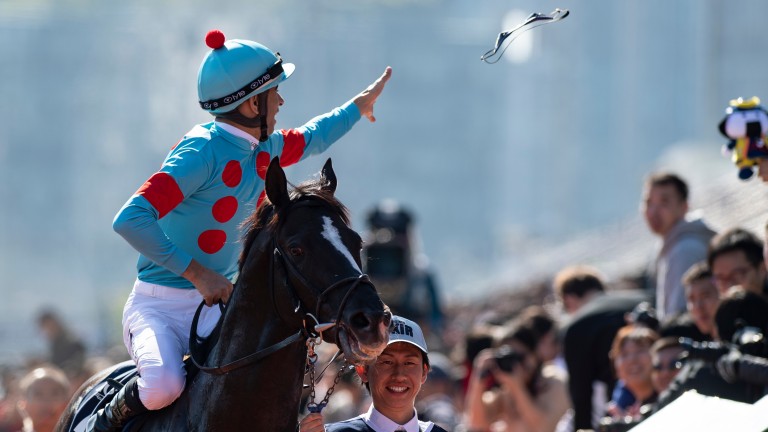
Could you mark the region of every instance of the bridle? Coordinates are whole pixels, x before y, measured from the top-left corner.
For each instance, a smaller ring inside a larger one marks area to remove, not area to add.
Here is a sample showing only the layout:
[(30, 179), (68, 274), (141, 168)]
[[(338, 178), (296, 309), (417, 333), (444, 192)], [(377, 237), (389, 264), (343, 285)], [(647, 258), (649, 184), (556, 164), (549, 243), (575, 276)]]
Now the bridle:
[[(348, 300), (355, 289), (363, 284), (372, 285), (368, 276), (362, 273), (339, 280), (322, 290), (316, 288), (301, 272), (295, 263), (284, 251), (277, 241), (282, 225), (283, 216), (278, 222), (272, 242), (272, 256), (269, 262), (269, 271), (270, 289), (274, 310), (285, 324), (292, 326), (279, 310), (276, 299), (275, 267), (281, 264), (286, 274), (286, 283), (293, 307), (292, 314), (298, 316), (302, 323), (297, 332), (274, 344), (232, 362), (219, 366), (207, 366), (196, 356), (200, 355), (200, 345), (206, 340), (197, 336), (197, 326), (204, 301), (197, 307), (190, 330), (190, 357), (195, 366), (204, 372), (215, 375), (223, 375), (240, 368), (251, 365), (268, 356), (294, 343), (303, 339), (309, 349), (307, 358), (314, 354), (314, 347), (322, 337), (323, 332), (337, 325), (341, 325), (341, 318)], [(335, 321), (321, 324), (317, 318), (328, 294), (348, 284), (348, 289), (341, 301)], [(305, 291), (318, 296), (314, 314), (309, 313), (301, 297), (297, 294), (292, 279)], [(282, 211), (285, 215), (289, 210), (300, 206), (313, 205), (324, 205), (314, 201), (300, 199)], [(222, 310), (222, 316), (212, 334), (219, 331), (227, 308), (220, 301), (219, 305)], [(337, 330), (335, 343), (339, 344)]]

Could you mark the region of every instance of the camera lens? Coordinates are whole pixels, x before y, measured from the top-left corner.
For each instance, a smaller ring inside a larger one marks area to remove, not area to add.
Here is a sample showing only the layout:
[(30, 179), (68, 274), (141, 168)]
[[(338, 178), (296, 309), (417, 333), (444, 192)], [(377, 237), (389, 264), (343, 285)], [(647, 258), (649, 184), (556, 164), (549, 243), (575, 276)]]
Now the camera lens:
[(496, 350), (494, 357), (497, 365), (500, 370), (507, 372), (511, 372), (518, 363), (522, 362), (524, 355), (518, 351), (515, 350), (511, 347), (505, 345)]

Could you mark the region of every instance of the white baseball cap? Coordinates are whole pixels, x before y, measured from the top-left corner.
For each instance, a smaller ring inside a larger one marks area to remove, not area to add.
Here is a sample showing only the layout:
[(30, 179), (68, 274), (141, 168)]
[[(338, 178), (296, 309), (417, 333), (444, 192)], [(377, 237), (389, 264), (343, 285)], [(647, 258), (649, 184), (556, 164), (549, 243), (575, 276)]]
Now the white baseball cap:
[(421, 328), (413, 321), (393, 314), (390, 329), (390, 335), (388, 345), (397, 342), (405, 342), (414, 345), (426, 354), (428, 354), (427, 344)]

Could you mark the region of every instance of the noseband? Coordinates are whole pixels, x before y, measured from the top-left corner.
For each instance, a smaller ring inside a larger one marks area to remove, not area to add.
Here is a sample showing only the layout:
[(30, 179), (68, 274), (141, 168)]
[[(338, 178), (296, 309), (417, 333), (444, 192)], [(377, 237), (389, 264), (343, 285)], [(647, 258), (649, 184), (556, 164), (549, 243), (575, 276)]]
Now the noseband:
[[(290, 322), (284, 318), (276, 304), (276, 289), (274, 269), (279, 262), (286, 271), (286, 283), (294, 307), (292, 312), (299, 315), (302, 324), (297, 332), (279, 342), (234, 361), (221, 366), (205, 366), (196, 357), (200, 350), (200, 345), (205, 339), (198, 336), (196, 331), (199, 317), (205, 302), (201, 302), (197, 309), (192, 322), (190, 333), (190, 357), (195, 366), (204, 372), (216, 375), (222, 375), (245, 366), (250, 365), (300, 340), (306, 341), (322, 337), (322, 332), (340, 323), (347, 302), (354, 290), (362, 284), (372, 285), (369, 277), (365, 274), (347, 277), (332, 284), (323, 290), (317, 289), (300, 271), (293, 260), (288, 257), (276, 240), (281, 227), (279, 223), (272, 241), (273, 251), (269, 266), (270, 289), (274, 310), (284, 323), (291, 326)], [(350, 286), (341, 301), (335, 322), (319, 323), (320, 310), (329, 293), (346, 285)], [(291, 278), (295, 279), (304, 290), (318, 295), (314, 314), (307, 312), (304, 304), (294, 288)], [(300, 205), (318, 205), (308, 201), (299, 201), (290, 208)], [(217, 328), (221, 325), (226, 308), (221, 302), (219, 304), (223, 312)], [(335, 343), (339, 345), (338, 330)]]
[[(332, 284), (323, 290), (319, 290), (308, 280), (304, 277), (295, 264), (285, 253), (275, 239), (273, 243), (273, 263), (279, 259), (287, 273), (306, 289), (319, 295), (313, 316), (313, 314), (306, 312), (306, 308), (300, 298), (295, 291), (294, 286), (288, 277), (287, 285), (295, 306), (293, 312), (302, 315), (307, 318), (311, 318), (313, 322), (304, 321), (304, 328), (308, 336), (314, 338), (319, 337), (322, 332), (340, 323), (347, 301), (355, 289), (363, 283), (372, 285), (367, 274), (361, 274), (342, 279)], [(330, 292), (346, 285), (350, 285), (341, 302), (335, 321), (327, 323), (320, 323), (318, 319), (320, 315), (320, 310)], [(275, 291), (274, 275), (272, 275), (272, 281), (273, 303), (275, 300)], [(275, 310), (284, 322), (289, 323), (282, 317), (275, 303)], [(338, 345), (338, 332), (336, 342)]]

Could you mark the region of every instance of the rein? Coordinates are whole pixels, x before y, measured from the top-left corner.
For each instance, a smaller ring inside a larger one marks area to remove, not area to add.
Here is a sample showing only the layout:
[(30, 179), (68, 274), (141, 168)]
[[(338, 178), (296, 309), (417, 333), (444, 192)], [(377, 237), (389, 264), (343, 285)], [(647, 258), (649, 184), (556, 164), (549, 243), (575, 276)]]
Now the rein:
[(196, 331), (199, 318), (203, 306), (205, 306), (205, 301), (202, 301), (196, 311), (192, 322), (190, 334), (190, 357), (194, 365), (201, 371), (214, 375), (223, 375), (240, 368), (254, 363), (281, 349), (286, 347), (299, 340), (304, 336), (304, 329), (303, 329), (275, 344), (239, 359), (221, 366), (214, 367), (206, 366), (195, 358), (195, 354), (198, 349), (200, 339)]

